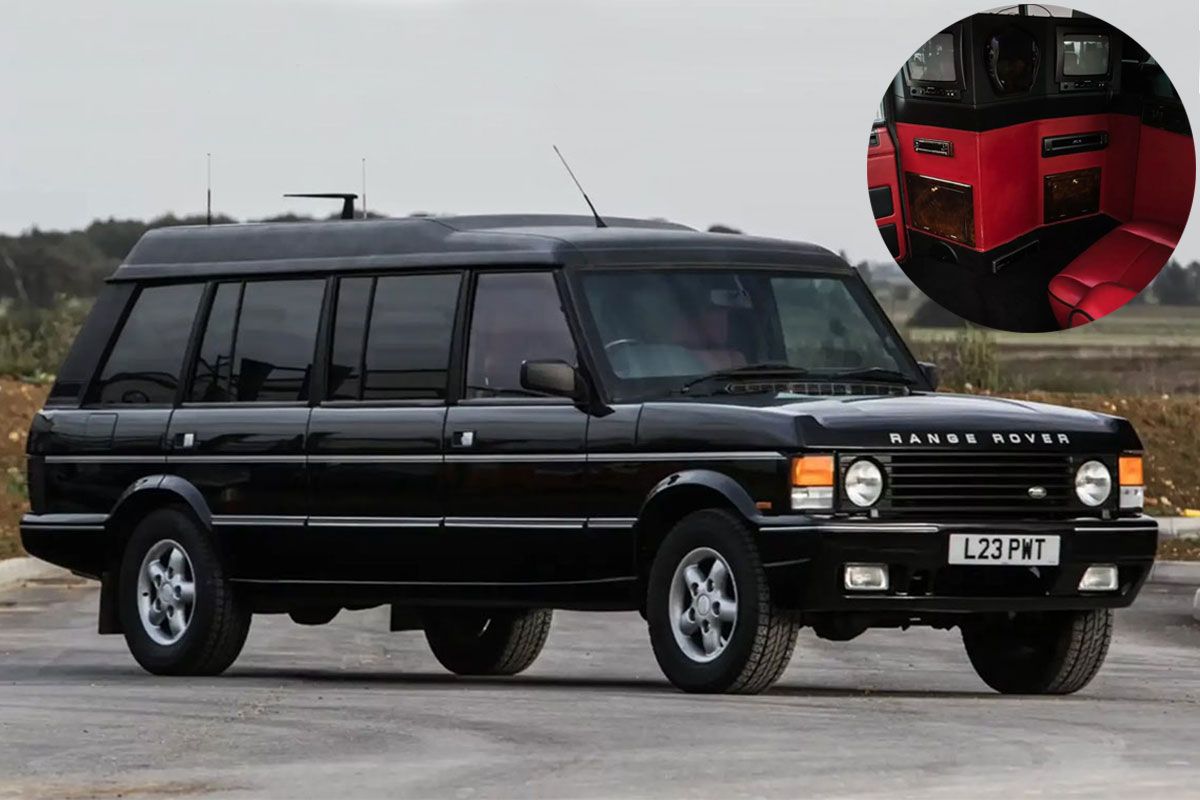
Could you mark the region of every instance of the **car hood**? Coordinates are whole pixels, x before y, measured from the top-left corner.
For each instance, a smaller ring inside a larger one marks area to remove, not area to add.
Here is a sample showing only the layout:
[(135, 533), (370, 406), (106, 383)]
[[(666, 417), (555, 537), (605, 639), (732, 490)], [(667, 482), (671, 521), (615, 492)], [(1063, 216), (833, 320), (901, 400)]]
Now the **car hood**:
[(711, 397), (688, 403), (650, 403), (643, 410), (639, 439), (644, 442), (663, 433), (676, 440), (680, 426), (689, 426), (693, 437), (703, 436), (716, 447), (785, 447), (790, 445), (802, 448), (1047, 450), (1093, 452), (1141, 449), (1141, 443), (1131, 425), (1123, 418), (1077, 409), (1012, 399), (943, 393), (915, 393), (901, 396), (802, 397), (789, 394), (755, 398)]

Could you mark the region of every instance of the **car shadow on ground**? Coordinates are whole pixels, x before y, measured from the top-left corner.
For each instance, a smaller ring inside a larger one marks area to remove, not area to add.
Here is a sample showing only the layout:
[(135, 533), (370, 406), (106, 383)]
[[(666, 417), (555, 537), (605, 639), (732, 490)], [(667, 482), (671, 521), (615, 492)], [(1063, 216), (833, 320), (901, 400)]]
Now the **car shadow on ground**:
[[(523, 690), (558, 689), (635, 692), (684, 695), (661, 677), (632, 677), (576, 676), (530, 674), (514, 676), (459, 676), (443, 672), (327, 669), (313, 668), (280, 668), (265, 666), (235, 666), (221, 676), (209, 677), (160, 677), (147, 674), (135, 666), (55, 664), (29, 668), (29, 675), (21, 675), (21, 668), (5, 670), (1, 678), (14, 681), (68, 679), (85, 681), (112, 680), (124, 683), (140, 680), (149, 682), (172, 681), (202, 683), (213, 685), (270, 681), (274, 684), (280, 681), (293, 682), (300, 685), (322, 685), (357, 688), (392, 687), (439, 689), (453, 688), (465, 690), (506, 688)], [(989, 690), (970, 691), (945, 689), (882, 689), (870, 687), (835, 687), (781, 682), (767, 691), (764, 696), (802, 698), (1010, 699)]]

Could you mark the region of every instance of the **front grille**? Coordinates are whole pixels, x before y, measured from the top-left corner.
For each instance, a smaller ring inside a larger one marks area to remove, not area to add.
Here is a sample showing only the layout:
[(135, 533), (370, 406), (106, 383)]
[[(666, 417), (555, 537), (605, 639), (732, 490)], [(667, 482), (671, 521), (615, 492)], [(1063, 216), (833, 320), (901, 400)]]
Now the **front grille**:
[[(972, 453), (931, 452), (927, 453), (895, 453), (877, 458), (887, 471), (887, 487), (881, 509), (886, 508), (896, 515), (992, 516), (1039, 517), (1072, 515), (1080, 512), (1081, 505), (1075, 495), (1072, 458), (1068, 455), (1031, 453)], [(1035, 498), (1030, 493), (1031, 487), (1042, 487), (1045, 497)]]

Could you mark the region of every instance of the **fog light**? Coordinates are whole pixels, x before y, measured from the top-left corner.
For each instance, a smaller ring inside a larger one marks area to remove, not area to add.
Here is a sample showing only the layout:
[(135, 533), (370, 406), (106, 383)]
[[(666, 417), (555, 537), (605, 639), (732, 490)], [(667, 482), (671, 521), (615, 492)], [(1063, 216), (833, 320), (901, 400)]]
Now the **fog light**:
[(1091, 565), (1084, 573), (1077, 588), (1081, 591), (1091, 591), (1096, 592), (1113, 591), (1118, 588), (1118, 571), (1115, 565)]
[(792, 508), (796, 510), (831, 510), (833, 503), (833, 487), (795, 487), (792, 491)]
[(888, 566), (876, 564), (846, 564), (844, 572), (844, 585), (847, 590), (856, 591), (886, 591), (889, 587)]

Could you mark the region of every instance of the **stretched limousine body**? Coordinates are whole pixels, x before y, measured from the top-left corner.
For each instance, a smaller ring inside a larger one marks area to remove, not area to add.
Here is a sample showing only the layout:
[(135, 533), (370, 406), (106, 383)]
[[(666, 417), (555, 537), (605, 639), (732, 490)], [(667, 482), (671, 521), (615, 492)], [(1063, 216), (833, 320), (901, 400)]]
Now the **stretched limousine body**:
[[(136, 659), (150, 671), (173, 674), (219, 673), (237, 658), (253, 613), (286, 613), (306, 625), (330, 621), (340, 610), (390, 604), (394, 630), (423, 629), (441, 663), (458, 673), (511, 674), (527, 667), (542, 649), (553, 608), (642, 611), (661, 666), (673, 683), (694, 691), (759, 691), (786, 667), (800, 624), (841, 640), (874, 626), (959, 626), (984, 680), (1005, 691), (1074, 691), (1098, 669), (1111, 631), (1111, 609), (1132, 603), (1151, 566), (1157, 535), (1141, 511), (1141, 443), (1126, 420), (1079, 410), (935, 392), (933, 369), (916, 362), (856, 272), (822, 247), (752, 237), (700, 233), (669, 223), (571, 217), (507, 216), (176, 228), (149, 232), (107, 283), (31, 429), (28, 466), (32, 510), (21, 525), (28, 552), (101, 581), (100, 632), (124, 634)], [(1086, 643), (1088, 658), (1064, 660), (1063, 642)]]

